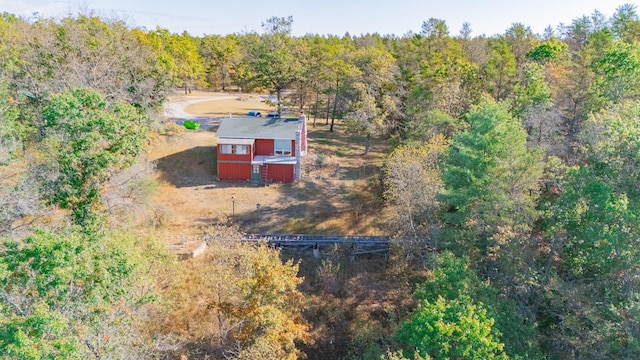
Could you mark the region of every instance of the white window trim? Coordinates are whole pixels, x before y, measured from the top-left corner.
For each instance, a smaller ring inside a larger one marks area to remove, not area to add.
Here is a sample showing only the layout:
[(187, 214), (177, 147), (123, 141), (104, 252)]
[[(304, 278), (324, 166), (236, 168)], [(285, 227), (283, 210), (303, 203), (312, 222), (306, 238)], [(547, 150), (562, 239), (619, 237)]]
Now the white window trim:
[(245, 155), (249, 155), (249, 145), (241, 145), (225, 144), (221, 144), (220, 147), (220, 153), (223, 154), (230, 154)]
[(223, 154), (232, 154), (232, 145), (227, 144), (223, 144), (221, 145), (220, 146), (220, 153)]

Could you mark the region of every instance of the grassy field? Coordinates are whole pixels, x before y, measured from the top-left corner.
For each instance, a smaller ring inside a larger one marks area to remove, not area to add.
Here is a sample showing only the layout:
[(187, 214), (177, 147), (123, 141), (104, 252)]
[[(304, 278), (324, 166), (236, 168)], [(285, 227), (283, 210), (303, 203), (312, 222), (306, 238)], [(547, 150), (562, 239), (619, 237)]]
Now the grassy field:
[[(227, 218), (240, 227), (241, 231), (251, 233), (289, 233), (350, 234), (372, 235), (381, 234), (380, 199), (375, 190), (376, 184), (386, 147), (380, 143), (374, 143), (369, 155), (363, 157), (364, 139), (350, 135), (341, 122), (337, 122), (334, 133), (328, 132), (328, 126), (322, 125), (312, 128), (312, 119), (309, 119), (309, 152), (304, 160), (302, 180), (295, 184), (275, 184), (267, 186), (259, 186), (246, 182), (232, 182), (218, 181), (216, 177), (215, 152), (216, 139), (213, 131), (185, 131), (177, 135), (162, 136), (155, 141), (149, 155), (158, 164), (154, 175), (161, 183), (152, 205), (164, 210), (166, 214), (162, 230), (168, 243), (185, 242), (185, 238), (195, 237), (205, 228)], [(242, 114), (254, 109), (263, 110), (256, 102), (240, 98), (231, 100), (219, 100), (200, 103), (187, 107), (188, 111), (197, 115), (214, 116), (218, 114)], [(235, 195), (235, 214), (230, 200)], [(259, 215), (256, 208), (257, 203), (262, 204)]]

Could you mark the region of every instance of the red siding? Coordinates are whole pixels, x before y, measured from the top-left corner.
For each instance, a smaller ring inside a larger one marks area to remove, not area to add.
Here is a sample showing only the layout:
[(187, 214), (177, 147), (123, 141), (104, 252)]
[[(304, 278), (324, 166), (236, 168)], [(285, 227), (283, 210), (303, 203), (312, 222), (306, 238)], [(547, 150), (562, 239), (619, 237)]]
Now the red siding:
[(218, 177), (222, 180), (251, 180), (251, 172), (252, 168), (250, 163), (245, 164), (231, 163), (218, 162)]
[(257, 139), (256, 138), (255, 143), (256, 148), (255, 155), (260, 155), (273, 156), (274, 154), (274, 140), (272, 139)]
[(294, 165), (274, 164), (268, 165), (268, 170), (267, 179), (271, 180), (275, 182), (294, 182)]
[(291, 145), (292, 155), (290, 156), (295, 156), (296, 154), (295, 140), (291, 140)]
[(229, 154), (221, 154), (221, 147), (219, 144), (217, 147), (217, 159), (219, 160), (242, 161), (251, 162), (253, 157), (252, 151), (252, 146), (249, 146), (249, 154), (245, 155)]

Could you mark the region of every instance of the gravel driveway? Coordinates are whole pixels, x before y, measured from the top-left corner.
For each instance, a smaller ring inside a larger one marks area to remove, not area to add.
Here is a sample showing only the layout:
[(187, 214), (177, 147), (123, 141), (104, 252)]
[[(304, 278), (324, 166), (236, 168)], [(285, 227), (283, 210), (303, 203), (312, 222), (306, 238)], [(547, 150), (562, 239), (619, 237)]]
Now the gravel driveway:
[(194, 97), (193, 99), (177, 101), (169, 101), (165, 102), (164, 115), (169, 119), (175, 120), (176, 124), (182, 125), (185, 120), (192, 120), (200, 123), (200, 129), (205, 130), (211, 128), (211, 127), (220, 123), (221, 118), (215, 118), (191, 114), (183, 110), (188, 106), (197, 103), (210, 101), (232, 99), (237, 98), (237, 96), (219, 96), (210, 96)]

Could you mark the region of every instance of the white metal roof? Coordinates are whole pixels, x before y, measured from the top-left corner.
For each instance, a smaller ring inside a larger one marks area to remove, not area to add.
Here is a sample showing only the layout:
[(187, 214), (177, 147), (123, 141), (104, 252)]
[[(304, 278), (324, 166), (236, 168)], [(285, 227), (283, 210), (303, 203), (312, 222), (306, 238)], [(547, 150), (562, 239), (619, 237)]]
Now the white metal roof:
[(296, 163), (296, 158), (291, 156), (267, 156), (259, 155), (255, 156), (252, 162), (253, 165), (274, 164), (286, 164), (290, 165)]
[(223, 119), (216, 134), (217, 138), (230, 138), (261, 139), (271, 139), (294, 140), (296, 132), (304, 120), (297, 118), (273, 118), (241, 117), (239, 118), (229, 118)]

